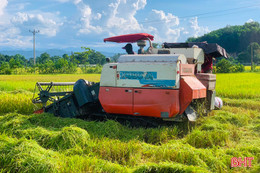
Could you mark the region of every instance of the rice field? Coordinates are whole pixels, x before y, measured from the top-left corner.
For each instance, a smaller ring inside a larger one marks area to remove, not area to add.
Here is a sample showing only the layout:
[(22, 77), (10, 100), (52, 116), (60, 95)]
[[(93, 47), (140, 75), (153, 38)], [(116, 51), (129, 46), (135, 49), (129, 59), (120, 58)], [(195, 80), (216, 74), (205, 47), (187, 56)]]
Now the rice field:
[[(245, 71), (251, 71), (251, 66), (245, 66)], [(260, 66), (256, 66), (255, 70), (259, 71), (260, 70)]]
[(21, 90), (25, 90), (33, 92), (36, 82), (75, 82), (79, 79), (83, 79), (88, 80), (94, 82), (98, 82), (100, 79), (100, 74), (76, 74), (70, 75), (72, 74), (46, 75), (41, 75), (35, 74), (37, 75), (0, 75), (0, 91), (10, 91)]
[[(161, 172), (165, 173), (178, 172), (256, 172), (260, 172), (260, 78), (260, 73), (238, 73), (234, 74), (217, 74), (217, 95), (223, 97), (224, 107), (220, 110), (213, 110), (208, 117), (202, 117), (194, 124), (176, 123), (171, 126), (166, 126), (155, 128), (132, 128), (111, 120), (104, 122), (86, 121), (78, 119), (61, 118), (48, 114), (31, 114), (36, 107), (31, 103), (35, 82), (40, 81), (75, 81), (80, 78), (92, 81), (98, 81), (100, 76), (95, 74), (91, 75), (44, 75), (0, 76), (0, 172), (112, 172), (129, 172), (142, 173)], [(253, 157), (252, 167), (231, 167), (231, 161), (232, 157)]]
[(217, 74), (217, 79), (216, 88), (217, 94), (223, 97), (236, 98), (236, 99), (241, 98), (246, 98), (259, 99), (260, 97), (260, 89), (259, 91), (260, 85), (260, 72), (257, 72), (253, 73), (239, 73), (221, 74)]

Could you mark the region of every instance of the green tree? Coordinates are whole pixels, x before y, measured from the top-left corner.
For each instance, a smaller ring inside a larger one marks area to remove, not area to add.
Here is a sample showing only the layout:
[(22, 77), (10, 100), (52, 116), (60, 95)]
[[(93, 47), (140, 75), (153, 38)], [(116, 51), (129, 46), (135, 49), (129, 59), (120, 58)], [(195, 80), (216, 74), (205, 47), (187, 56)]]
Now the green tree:
[(39, 73), (44, 74), (50, 74), (55, 72), (54, 69), (55, 71), (55, 66), (54, 62), (50, 60), (46, 60), (45, 63), (39, 64), (38, 63)]
[(4, 55), (0, 54), (0, 62), (6, 62), (6, 57)]
[(79, 64), (86, 64), (88, 61), (88, 57), (92, 52), (93, 51), (89, 48), (85, 47), (81, 47), (81, 49), (85, 50), (82, 52), (75, 52), (74, 55), (75, 53), (75, 58), (76, 58)]
[(60, 58), (55, 64), (55, 70), (58, 70), (56, 71), (60, 73), (64, 73), (68, 72), (69, 66), (68, 61), (66, 59), (62, 58)]
[(22, 67), (22, 66), (19, 60), (17, 59), (11, 58), (9, 62), (10, 67), (11, 69), (15, 69), (21, 67)]
[(17, 55), (14, 55), (14, 59), (15, 59), (17, 63), (23, 65), (23, 66), (26, 65), (27, 61), (27, 59), (23, 56), (19, 54), (15, 54)]
[(69, 63), (69, 65), (67, 73), (75, 73), (77, 70), (77, 64), (73, 63)]
[(63, 58), (69, 62), (70, 60), (70, 56), (68, 54), (65, 54), (61, 57)]
[(33, 67), (34, 65), (34, 59), (33, 58), (29, 58), (28, 62), (28, 66), (29, 66)]
[(247, 49), (244, 51), (238, 54), (238, 56), (237, 60), (242, 63), (251, 63), (251, 53), (253, 57), (253, 62), (256, 63), (260, 63), (260, 45), (258, 43), (254, 42), (253, 42), (251, 43), (249, 44), (251, 45), (248, 45)]
[(241, 52), (246, 50), (248, 46), (251, 42), (256, 42), (260, 45), (260, 24), (257, 22), (252, 22), (248, 23), (243, 24), (245, 25), (231, 26), (227, 26), (224, 28), (219, 29), (211, 32), (200, 37), (194, 38), (188, 38), (187, 42), (199, 42), (206, 41), (209, 43), (217, 43), (226, 49), (228, 53), (233, 53), (237, 54)]
[(251, 56), (249, 52), (248, 51), (244, 51), (240, 53), (239, 52), (237, 60), (242, 63), (250, 63), (250, 58)]
[(222, 60), (218, 61), (217, 65), (216, 63), (217, 72), (222, 73), (229, 73), (230, 71), (231, 66), (232, 68), (232, 63), (229, 61), (223, 58)]
[(251, 55), (253, 58), (253, 62), (255, 63), (259, 63), (260, 61), (260, 46), (257, 42), (253, 42), (247, 47), (247, 51), (250, 55), (250, 63), (251, 61)]
[(11, 74), (12, 70), (11, 70), (8, 62), (2, 62), (2, 64), (0, 66), (0, 74)]
[(102, 65), (105, 64), (106, 60), (106, 57), (104, 55), (97, 51), (93, 50), (92, 49), (90, 55), (89, 53), (89, 58), (88, 60), (89, 64), (98, 64)]
[(43, 64), (47, 61), (51, 59), (50, 55), (49, 54), (45, 52), (46, 53), (42, 53), (39, 58), (38, 56), (37, 59), (37, 63), (42, 64)]
[(230, 61), (224, 58), (222, 59), (221, 60), (217, 62), (216, 66), (218, 74), (219, 73), (224, 73), (237, 72), (241, 72), (245, 71), (245, 67), (241, 64), (240, 63), (236, 64), (233, 61), (233, 63)]
[(53, 56), (49, 58), (54, 62), (54, 63), (58, 61), (58, 60), (62, 58), (59, 56)]

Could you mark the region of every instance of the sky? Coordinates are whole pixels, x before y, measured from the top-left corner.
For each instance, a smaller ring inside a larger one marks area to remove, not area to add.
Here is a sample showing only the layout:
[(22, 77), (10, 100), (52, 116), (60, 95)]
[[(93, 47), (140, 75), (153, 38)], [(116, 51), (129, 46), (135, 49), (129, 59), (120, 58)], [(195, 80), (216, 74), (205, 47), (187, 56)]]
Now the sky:
[(68, 49), (84, 47), (89, 47), (98, 51), (115, 52), (122, 53), (124, 44), (112, 43), (104, 43), (103, 39), (111, 36), (134, 33), (148, 33), (154, 35), (155, 39), (154, 42), (160, 43), (167, 42), (181, 42), (185, 41), (190, 37), (196, 37), (201, 36), (211, 31), (230, 25), (242, 25), (246, 22), (256, 21), (260, 23), (260, 0), (254, 0), (249, 1), (239, 0), (187, 0), (183, 1), (179, 0), (83, 0), (0, 0), (0, 50), (32, 49), (33, 37), (29, 30), (39, 30), (40, 32), (36, 34), (36, 49)]

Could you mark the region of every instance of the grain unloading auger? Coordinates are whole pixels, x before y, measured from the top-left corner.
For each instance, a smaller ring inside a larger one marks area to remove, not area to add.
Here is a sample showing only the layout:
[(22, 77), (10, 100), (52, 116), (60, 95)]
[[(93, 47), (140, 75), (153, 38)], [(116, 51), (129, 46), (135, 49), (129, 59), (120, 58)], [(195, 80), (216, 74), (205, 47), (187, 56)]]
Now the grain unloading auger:
[[(43, 107), (42, 111), (52, 113), (57, 116), (64, 117), (77, 117), (86, 118), (90, 116), (100, 116), (139, 119), (144, 119), (149, 117), (157, 120), (176, 121), (182, 120), (187, 118), (191, 121), (195, 121), (198, 116), (197, 110), (194, 106), (194, 102), (199, 102), (205, 105), (207, 110), (214, 110), (216, 74), (207, 73), (211, 66), (213, 57), (227, 57), (225, 49), (216, 44), (209, 44), (205, 42), (195, 43), (164, 43), (162, 48), (157, 49), (152, 47), (151, 40), (153, 40), (153, 36), (145, 33), (135, 34), (124, 35), (103, 39), (106, 41), (125, 43), (129, 43), (136, 42), (139, 47), (138, 54), (124, 55), (120, 56), (117, 63), (108, 63), (103, 66), (100, 83), (92, 83), (81, 79), (73, 83), (38, 83), (36, 84), (40, 91), (39, 97), (33, 100), (34, 103), (43, 103)], [(62, 92), (51, 92), (52, 86), (63, 86), (65, 85), (73, 85), (73, 90)], [(150, 41), (150, 46), (146, 53), (143, 49), (146, 45), (146, 40)], [(46, 85), (47, 89), (42, 89), (41, 85)], [(53, 102), (50, 104), (45, 104), (49, 101)]]

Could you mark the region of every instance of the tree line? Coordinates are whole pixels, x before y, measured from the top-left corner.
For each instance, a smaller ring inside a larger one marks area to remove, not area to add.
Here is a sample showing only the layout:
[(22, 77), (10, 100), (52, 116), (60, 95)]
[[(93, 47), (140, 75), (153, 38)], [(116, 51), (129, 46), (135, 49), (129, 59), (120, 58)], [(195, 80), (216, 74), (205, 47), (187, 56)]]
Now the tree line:
[[(106, 61), (106, 57), (99, 52), (89, 48), (82, 47), (83, 52), (75, 52), (70, 55), (66, 54), (62, 56), (51, 56), (47, 53), (42, 54), (36, 58), (36, 64), (34, 65), (34, 58), (27, 59), (23, 56), (19, 54), (11, 56), (5, 55), (0, 54), (0, 74), (18, 74), (21, 70), (25, 73), (37, 73), (41, 74), (58, 73), (75, 73), (79, 66), (84, 73), (101, 73), (101, 67)], [(95, 64), (95, 66), (90, 66), (91, 64)]]
[(225, 48), (226, 50), (233, 59), (237, 62), (245, 64), (251, 63), (251, 58), (253, 58), (253, 62), (256, 64), (260, 64), (260, 25), (258, 22), (249, 22), (251, 23), (246, 23), (243, 25), (231, 26), (227, 26), (224, 28), (213, 31), (200, 37), (194, 38), (195, 37), (189, 38), (188, 37), (187, 42), (201, 42), (206, 41), (209, 43), (216, 43)]

